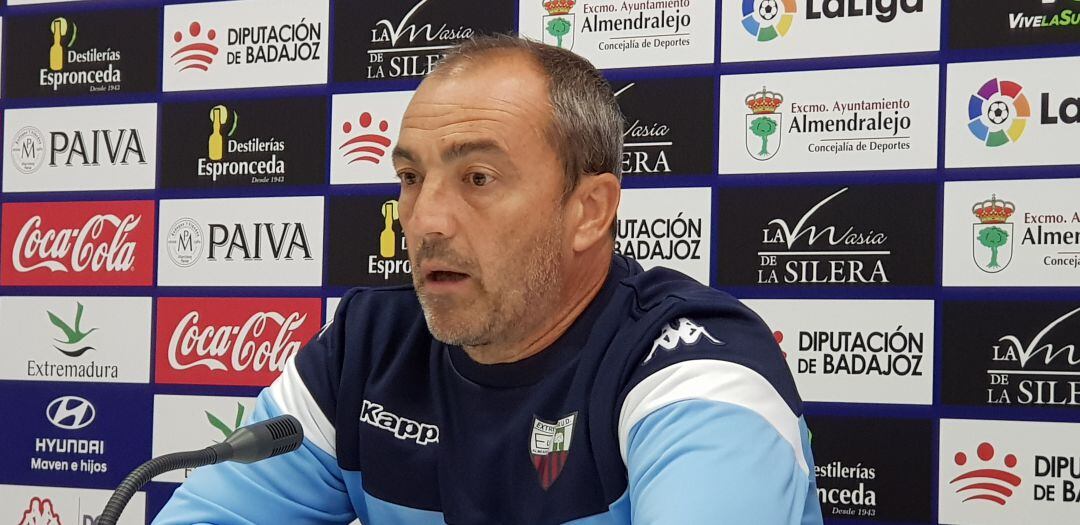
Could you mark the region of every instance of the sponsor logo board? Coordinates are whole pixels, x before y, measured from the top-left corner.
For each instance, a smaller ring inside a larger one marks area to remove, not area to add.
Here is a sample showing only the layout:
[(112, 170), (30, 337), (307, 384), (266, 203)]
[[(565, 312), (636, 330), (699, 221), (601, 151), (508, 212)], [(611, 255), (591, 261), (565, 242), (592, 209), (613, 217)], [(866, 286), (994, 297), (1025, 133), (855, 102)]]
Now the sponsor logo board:
[(830, 286), (933, 285), (936, 281), (934, 258), (937, 234), (935, 201), (938, 190), (935, 185), (908, 185), (771, 187), (718, 189), (717, 219), (718, 229), (718, 283), (726, 285), (787, 286)]
[(226, 3), (217, 2), (169, 5), (164, 8), (164, 28), (162, 52), (163, 91), (175, 91), (318, 84), (326, 83), (329, 30), (329, 0), (310, 0), (302, 2), (278, 2), (270, 0), (239, 0)]
[(720, 56), (722, 62), (734, 62), (935, 51), (939, 50), (941, 2), (932, 0), (858, 1), (823, 0), (737, 0), (722, 2)]
[[(812, 435), (811, 444), (814, 453), (817, 493), (825, 519), (855, 519), (894, 522), (931, 523), (932, 437), (932, 421), (913, 419), (868, 419), (843, 417), (813, 416), (806, 419)], [(903, 447), (904, 453), (897, 453), (897, 447)], [(882, 445), (886, 443), (897, 444), (892, 447)]]
[(959, 49), (984, 48), (1041, 44), (1060, 44), (1080, 42), (1080, 4), (1075, 0), (953, 0), (950, 9), (949, 25), (950, 47)]
[(162, 105), (162, 120), (168, 123), (164, 139), (168, 147), (163, 150), (162, 186), (168, 188), (205, 188), (209, 187), (318, 185), (325, 181), (326, 100), (321, 97), (308, 98), (232, 100)]
[(1080, 424), (1062, 423), (942, 419), (940, 423), (939, 476), (938, 480), (939, 522), (952, 525), (1000, 525), (1020, 523), (1068, 523), (1077, 519), (1077, 503), (1080, 499), (1080, 467), (1076, 453), (1076, 444), (1080, 439)]
[(283, 371), (286, 364), (320, 329), (321, 300), (308, 298), (159, 298), (158, 302), (156, 346), (157, 351), (155, 383), (267, 386)]
[(942, 400), (948, 404), (1053, 408), (1080, 406), (1080, 356), (1076, 353), (1080, 338), (1080, 303), (1061, 301), (1047, 302), (1003, 300), (943, 303), (943, 367)]
[(521, 35), (579, 53), (600, 69), (712, 63), (714, 58), (715, 2), (695, 0), (678, 0), (670, 2), (623, 2), (608, 0), (587, 3), (574, 0), (519, 0), (519, 30)]
[(1042, 59), (949, 64), (947, 74), (945, 129), (945, 167), (950, 168), (1057, 165), (1080, 163), (1080, 151), (1074, 146), (1080, 138), (1080, 95), (1068, 76), (1060, 72), (1080, 68), (1080, 57), (1063, 57)]
[(761, 316), (772, 330), (795, 380), (802, 400), (817, 402), (931, 404), (933, 399), (934, 301), (914, 300), (772, 300), (756, 299), (742, 301)]
[(5, 192), (108, 190), (152, 189), (155, 184), (157, 137), (157, 108), (155, 104), (118, 105), (6, 110), (4, 123), (5, 165), (3, 188)]
[(260, 198), (181, 200), (163, 200), (160, 204), (161, 217), (158, 248), (160, 261), (158, 279), (159, 285), (250, 286), (321, 286), (323, 230), (323, 197), (277, 197)]
[(3, 255), (0, 259), (0, 283), (9, 286), (146, 286), (152, 284), (154, 259), (152, 249), (155, 212), (153, 201), (86, 201), (82, 202), (9, 203), (3, 204), (3, 224), (0, 242)]
[[(242, 397), (161, 395), (155, 395), (154, 400), (153, 457), (181, 450), (198, 450), (224, 441), (237, 429), (250, 421), (255, 405), (255, 399)], [(180, 483), (184, 482), (194, 469), (186, 468), (169, 472), (156, 477), (154, 481)]]
[(713, 118), (714, 110), (714, 83), (712, 78), (687, 78), (683, 79), (641, 80), (613, 83), (615, 95), (625, 119), (624, 146), (621, 168), (623, 175), (706, 174), (713, 170), (712, 147), (715, 142)]
[(149, 379), (151, 299), (143, 297), (2, 297), (0, 301), (0, 338), (7, 342), (6, 351), (0, 353), (0, 379), (11, 380), (100, 382), (147, 383)]
[(720, 92), (720, 173), (760, 173), (842, 171), (896, 169), (934, 169), (937, 161), (938, 69), (935, 65), (902, 67), (722, 76)]
[(74, 485), (98, 488), (114, 488), (130, 471), (149, 458), (149, 444), (145, 438), (150, 431), (150, 397), (138, 385), (111, 385), (107, 388), (97, 385), (67, 383), (58, 389), (56, 384), (19, 382), (0, 385), (0, 392), (8, 399), (19, 399), (18, 403), (8, 403), (3, 411), (4, 420), (14, 422), (5, 428), (5, 447), (0, 452), (0, 481), (47, 485)]
[(514, 29), (514, 4), (510, 2), (451, 2), (444, 0), (409, 0), (402, 2), (334, 2), (335, 33), (334, 81), (342, 82), (425, 77), (450, 47), (476, 34), (505, 33)]
[(711, 235), (711, 188), (664, 188), (660, 189), (633, 189), (623, 190), (617, 215), (615, 248), (616, 252), (635, 259), (646, 268), (662, 266), (677, 270), (704, 283), (709, 283)]
[[(70, 523), (81, 525), (90, 525), (96, 522), (114, 490), (57, 487), (53, 486), (0, 485), (0, 513), (8, 522), (20, 525), (62, 525)], [(118, 525), (140, 525), (145, 523), (146, 499), (146, 492), (136, 492), (128, 504), (125, 511), (117, 521)]]
[(1080, 286), (1080, 207), (1074, 197), (1080, 190), (1080, 180), (1064, 179), (1043, 180), (966, 181), (945, 183), (943, 243), (943, 286)]
[(155, 45), (160, 25), (160, 9), (113, 9), (77, 13), (62, 11), (47, 15), (9, 16), (5, 22), (8, 42), (18, 46), (19, 51), (6, 57), (5, 96), (13, 98), (94, 95), (117, 93), (145, 93), (158, 91), (158, 62)]
[(376, 286), (408, 284), (412, 282), (411, 269), (406, 241), (399, 219), (399, 205), (395, 197), (368, 196), (352, 196), (348, 197), (332, 197), (329, 201), (329, 232), (328, 271), (327, 284), (335, 286)]
[(386, 92), (335, 95), (332, 102), (333, 108), (331, 139), (330, 179), (332, 184), (360, 184), (383, 183), (395, 184), (399, 182), (392, 162), (391, 153), (400, 133), (401, 119), (413, 94), (410, 90)]

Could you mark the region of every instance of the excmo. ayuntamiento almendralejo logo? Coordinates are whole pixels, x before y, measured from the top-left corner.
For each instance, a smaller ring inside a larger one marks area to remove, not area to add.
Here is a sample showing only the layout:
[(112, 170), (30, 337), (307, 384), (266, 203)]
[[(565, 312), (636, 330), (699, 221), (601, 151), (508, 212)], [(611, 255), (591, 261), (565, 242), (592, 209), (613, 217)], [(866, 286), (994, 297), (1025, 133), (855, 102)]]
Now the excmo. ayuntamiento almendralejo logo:
[(745, 103), (752, 113), (746, 114), (746, 131), (745, 138), (746, 148), (751, 157), (757, 160), (767, 160), (775, 156), (781, 144), (782, 130), (782, 114), (776, 111), (782, 105), (784, 98), (780, 93), (768, 91), (764, 86), (761, 91), (750, 94), (745, 98)]
[(1023, 87), (1016, 82), (994, 78), (988, 81), (969, 99), (968, 112), (968, 127), (973, 135), (989, 147), (996, 147), (1015, 142), (1022, 136), (1031, 113), (1030, 105), (1026, 96), (1022, 93)]
[(797, 8), (796, 0), (742, 0), (742, 24), (746, 31), (760, 42), (770, 41), (786, 35), (792, 26)]
[(545, 0), (543, 5), (548, 14), (542, 18), (544, 43), (566, 49), (572, 49), (574, 44), (574, 38), (575, 16), (570, 12), (576, 4), (576, 0)]
[(972, 213), (980, 220), (973, 227), (973, 254), (976, 265), (985, 272), (996, 273), (1006, 268), (1013, 257), (1013, 224), (1007, 221), (1015, 211), (1015, 205), (1011, 202), (998, 199), (995, 194), (989, 199), (975, 203), (972, 208)]

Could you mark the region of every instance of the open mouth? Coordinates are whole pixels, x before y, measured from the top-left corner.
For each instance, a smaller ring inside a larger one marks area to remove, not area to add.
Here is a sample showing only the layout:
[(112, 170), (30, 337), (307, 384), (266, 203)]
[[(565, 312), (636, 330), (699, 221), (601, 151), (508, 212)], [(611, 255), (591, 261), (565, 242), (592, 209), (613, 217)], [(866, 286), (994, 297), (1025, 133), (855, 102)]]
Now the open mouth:
[(442, 283), (453, 283), (462, 281), (469, 277), (467, 274), (453, 271), (437, 270), (439, 271), (432, 271), (427, 273), (427, 280), (431, 282)]

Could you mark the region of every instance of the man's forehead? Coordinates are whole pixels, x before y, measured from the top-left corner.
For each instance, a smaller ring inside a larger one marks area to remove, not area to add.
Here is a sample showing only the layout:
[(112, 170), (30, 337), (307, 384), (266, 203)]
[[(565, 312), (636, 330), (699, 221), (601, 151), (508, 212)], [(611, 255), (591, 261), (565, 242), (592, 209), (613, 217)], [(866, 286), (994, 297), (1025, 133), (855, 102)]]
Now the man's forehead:
[(437, 72), (424, 80), (414, 95), (405, 113), (405, 118), (435, 116), (453, 111), (485, 112), (496, 111), (533, 117), (541, 116), (546, 117), (550, 112), (550, 106), (545, 78), (531, 60), (519, 53), (511, 55), (501, 54), (482, 61), (474, 60), (465, 65), (453, 66), (449, 72)]

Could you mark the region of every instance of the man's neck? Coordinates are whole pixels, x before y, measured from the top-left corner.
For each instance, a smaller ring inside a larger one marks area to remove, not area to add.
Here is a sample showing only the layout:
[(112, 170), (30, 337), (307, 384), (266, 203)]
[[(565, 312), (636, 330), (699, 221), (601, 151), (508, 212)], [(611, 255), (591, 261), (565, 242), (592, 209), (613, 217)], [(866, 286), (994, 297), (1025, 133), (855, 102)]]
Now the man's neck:
[(481, 364), (511, 363), (522, 360), (539, 353), (550, 346), (563, 335), (591, 303), (600, 291), (610, 271), (610, 253), (603, 261), (575, 262), (571, 266), (591, 268), (588, 272), (573, 280), (572, 284), (566, 285), (560, 292), (568, 295), (564, 298), (558, 301), (553, 312), (547, 316), (547, 321), (517, 340), (503, 344), (496, 343), (479, 346), (462, 347), (472, 360)]

